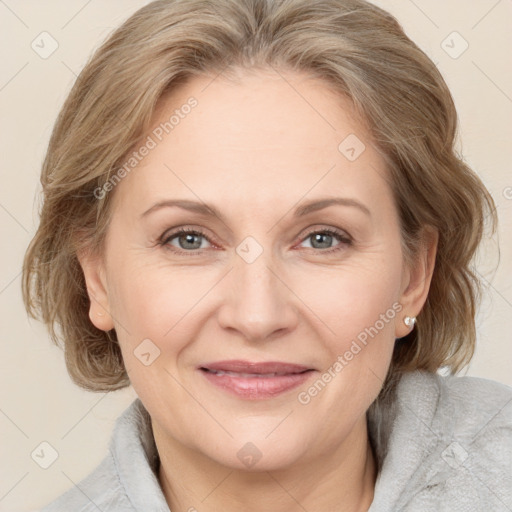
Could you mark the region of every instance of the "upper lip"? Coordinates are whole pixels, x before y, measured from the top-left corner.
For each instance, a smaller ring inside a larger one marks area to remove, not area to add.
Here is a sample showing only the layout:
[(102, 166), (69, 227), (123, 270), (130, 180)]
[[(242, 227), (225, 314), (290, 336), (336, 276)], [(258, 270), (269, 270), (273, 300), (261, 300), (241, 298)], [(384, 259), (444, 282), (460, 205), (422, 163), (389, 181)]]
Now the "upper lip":
[(241, 360), (225, 360), (200, 365), (200, 369), (235, 372), (239, 373), (260, 374), (269, 374), (273, 373), (286, 374), (296, 374), (313, 369), (306, 366), (298, 364), (274, 361), (262, 362), (253, 362)]

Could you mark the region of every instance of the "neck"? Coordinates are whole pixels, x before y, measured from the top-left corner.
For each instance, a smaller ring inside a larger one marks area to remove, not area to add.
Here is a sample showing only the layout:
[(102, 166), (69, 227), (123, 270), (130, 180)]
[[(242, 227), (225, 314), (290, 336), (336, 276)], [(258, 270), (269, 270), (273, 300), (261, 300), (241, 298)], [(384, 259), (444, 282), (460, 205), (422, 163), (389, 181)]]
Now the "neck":
[(159, 478), (163, 493), (172, 512), (211, 512), (221, 510), (225, 512), (243, 510), (250, 512), (269, 510), (276, 512), (302, 512), (306, 510), (324, 511), (359, 512), (367, 511), (372, 502), (377, 469), (366, 426), (366, 417), (363, 417), (341, 444), (314, 458), (297, 462), (292, 466), (277, 470), (243, 471), (227, 467), (163, 434), (157, 425), (153, 424), (153, 432), (160, 457)]

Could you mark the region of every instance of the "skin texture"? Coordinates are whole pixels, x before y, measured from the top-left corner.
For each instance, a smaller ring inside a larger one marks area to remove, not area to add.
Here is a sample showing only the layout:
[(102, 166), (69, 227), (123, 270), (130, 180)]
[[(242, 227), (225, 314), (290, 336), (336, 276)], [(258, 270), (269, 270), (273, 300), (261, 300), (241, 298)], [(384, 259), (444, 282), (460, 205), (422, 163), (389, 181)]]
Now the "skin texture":
[[(171, 510), (226, 511), (367, 510), (373, 498), (376, 468), (366, 428), (366, 411), (379, 392), (388, 369), (395, 339), (409, 333), (403, 317), (417, 315), (425, 303), (432, 273), (437, 240), (434, 236), (410, 268), (403, 263), (398, 218), (383, 159), (376, 151), (363, 124), (351, 114), (350, 103), (316, 79), (300, 74), (264, 70), (241, 73), (237, 81), (199, 76), (164, 98), (154, 115), (155, 128), (192, 96), (199, 102), (114, 189), (113, 215), (103, 256), (80, 255), (91, 303), (90, 318), (96, 327), (105, 330), (115, 327), (132, 384), (152, 418), (153, 431), (161, 460), (159, 479)], [(306, 384), (268, 400), (244, 400), (213, 386), (197, 368), (203, 363), (230, 359), (292, 362), (314, 369)], [(307, 405), (297, 399), (348, 350), (359, 334), (392, 309), (393, 303), (400, 309)], [(352, 206), (331, 206), (294, 219), (294, 210), (307, 202), (324, 197), (350, 197), (366, 205), (371, 216)], [(186, 199), (215, 205), (224, 220), (174, 207), (156, 209), (141, 218), (156, 202), (169, 199)], [(350, 134), (355, 134), (367, 148), (352, 162), (337, 147)], [(133, 353), (145, 338), (159, 348), (159, 356), (147, 366)], [(176, 236), (161, 246), (157, 240), (179, 226), (204, 231), (191, 240)], [(254, 239), (249, 251), (264, 251), (250, 264), (236, 252), (247, 236)], [(252, 442), (260, 458), (250, 468), (237, 454)], [(328, 237), (319, 240), (310, 235), (328, 228), (339, 230), (351, 243)]]

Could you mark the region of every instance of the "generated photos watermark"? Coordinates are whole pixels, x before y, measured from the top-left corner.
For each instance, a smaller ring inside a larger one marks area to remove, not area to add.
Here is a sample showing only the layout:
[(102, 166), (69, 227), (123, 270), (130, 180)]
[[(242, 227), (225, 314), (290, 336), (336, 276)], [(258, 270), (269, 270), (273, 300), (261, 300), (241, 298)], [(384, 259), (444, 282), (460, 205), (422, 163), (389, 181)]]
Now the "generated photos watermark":
[(161, 123), (148, 135), (144, 143), (137, 150), (133, 152), (123, 165), (101, 186), (96, 188), (93, 193), (96, 199), (101, 200), (125, 177), (162, 141), (165, 136), (172, 132), (189, 113), (199, 104), (195, 97), (190, 97), (181, 107), (175, 110), (168, 120)]
[(325, 388), (327, 384), (331, 382), (362, 350), (368, 343), (369, 337), (373, 339), (404, 307), (396, 301), (385, 313), (381, 313), (378, 320), (376, 320), (372, 326), (366, 328), (357, 335), (357, 339), (353, 340), (348, 350), (338, 356), (335, 362), (305, 391), (299, 393), (297, 398), (300, 404), (306, 405)]

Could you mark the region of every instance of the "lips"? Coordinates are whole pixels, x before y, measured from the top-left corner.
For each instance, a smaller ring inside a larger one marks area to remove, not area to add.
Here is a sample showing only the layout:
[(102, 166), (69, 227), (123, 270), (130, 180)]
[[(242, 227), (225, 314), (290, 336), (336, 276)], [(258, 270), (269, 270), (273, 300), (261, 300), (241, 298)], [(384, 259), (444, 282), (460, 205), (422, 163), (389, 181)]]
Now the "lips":
[(254, 376), (272, 374), (278, 374), (282, 375), (293, 374), (297, 374), (312, 369), (305, 366), (291, 363), (273, 362), (251, 362), (240, 360), (232, 360), (228, 361), (220, 361), (206, 364), (201, 368), (215, 372), (229, 372), (238, 374), (242, 373)]
[(278, 362), (253, 362), (237, 360), (208, 363), (198, 368), (210, 383), (229, 393), (245, 399), (265, 399), (277, 396), (298, 386), (308, 379), (315, 370), (306, 366), (292, 363)]

